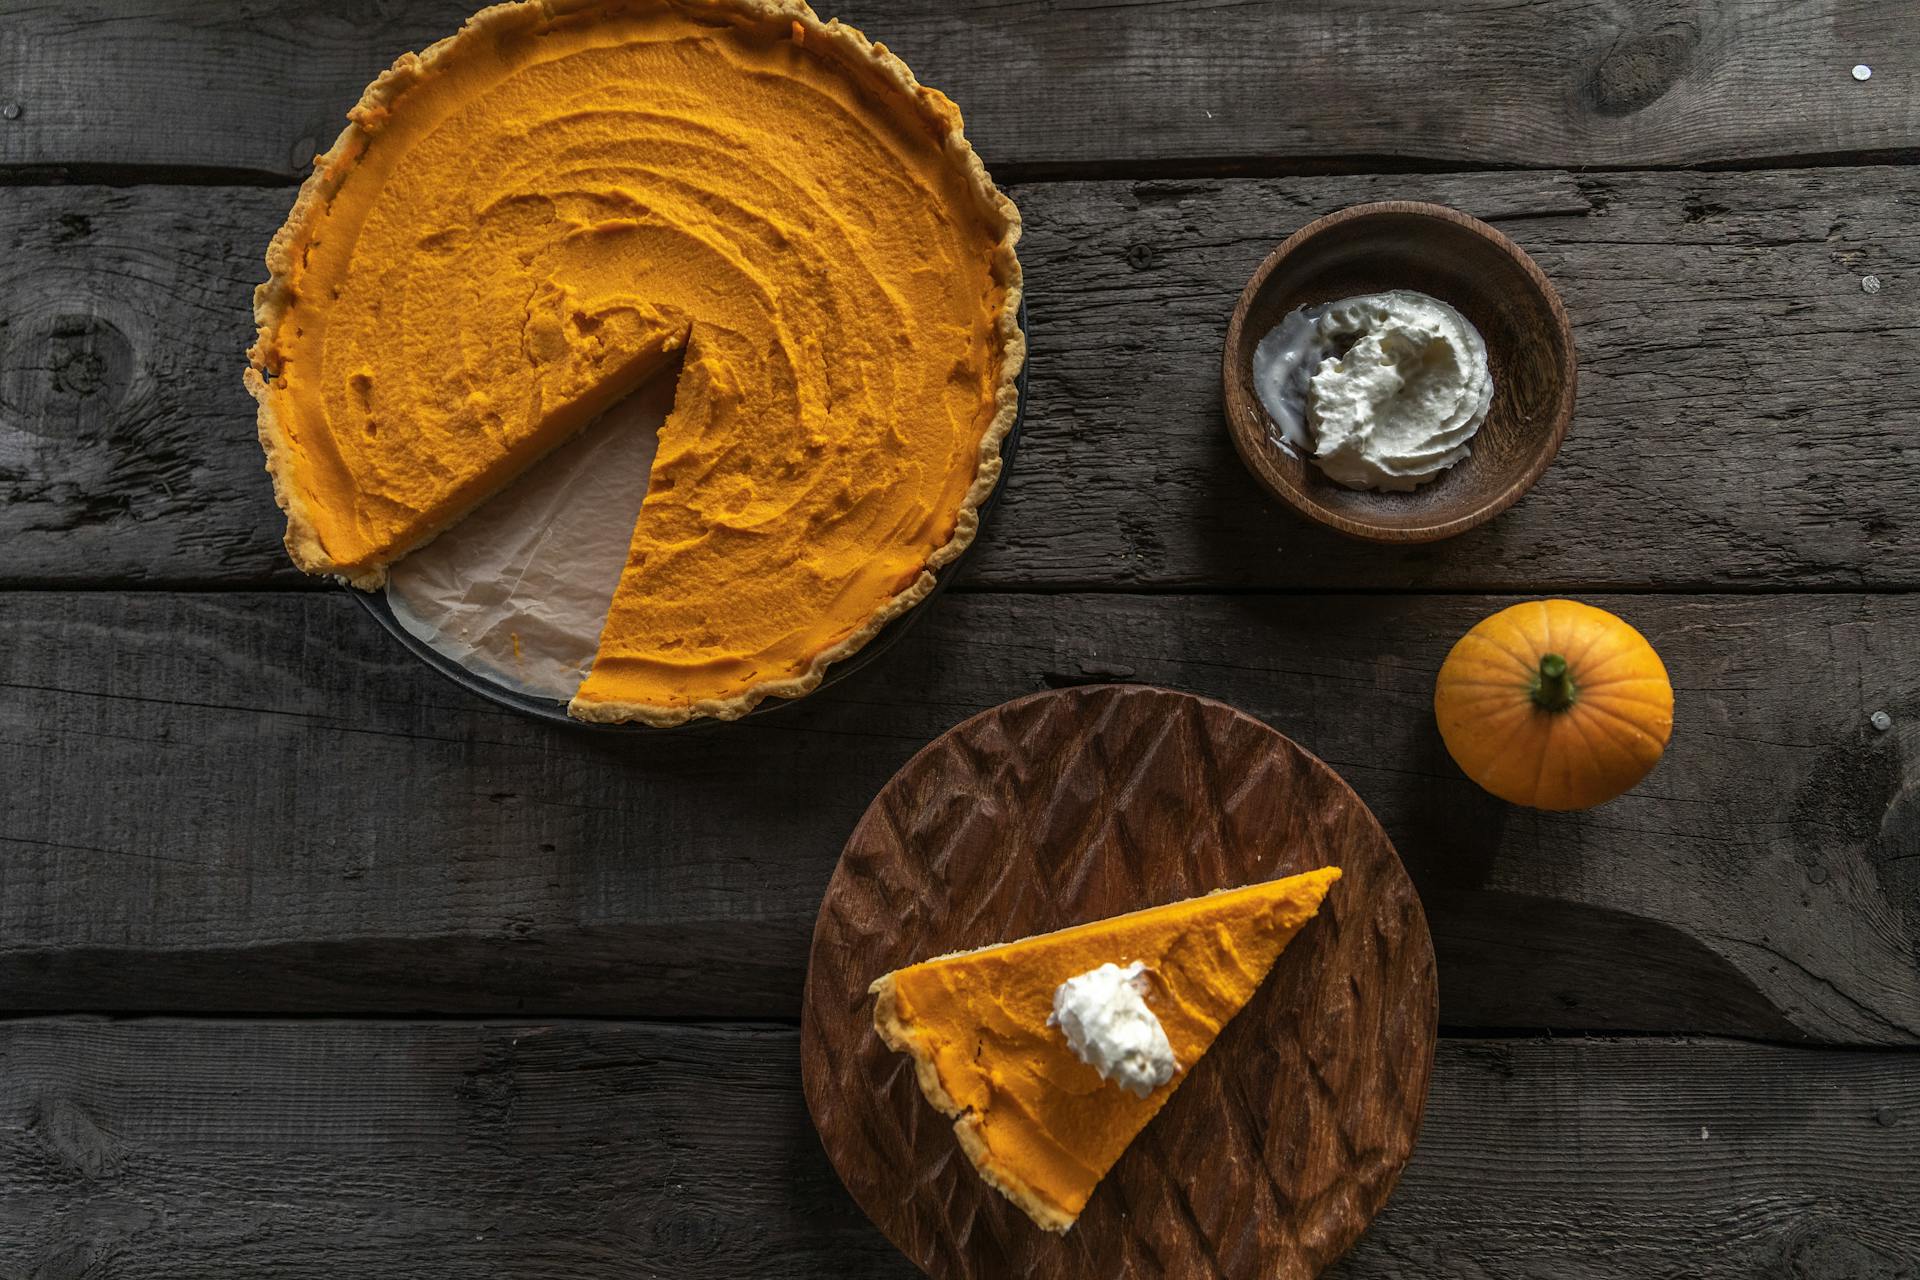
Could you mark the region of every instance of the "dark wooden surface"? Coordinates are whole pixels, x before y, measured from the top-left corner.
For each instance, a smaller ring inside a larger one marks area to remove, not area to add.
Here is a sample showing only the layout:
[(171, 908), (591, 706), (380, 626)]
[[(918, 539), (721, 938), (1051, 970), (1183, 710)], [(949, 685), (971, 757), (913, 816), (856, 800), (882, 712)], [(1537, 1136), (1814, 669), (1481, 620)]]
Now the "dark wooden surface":
[[(979, 587), (1425, 588), (1518, 591), (1673, 588), (1916, 587), (1920, 578), (1920, 448), (1908, 443), (1920, 382), (1911, 354), (1920, 329), (1920, 170), (1872, 167), (1744, 173), (1486, 174), (1020, 184), (1033, 362), (1023, 440), (998, 517), (970, 572)], [(264, 274), (259, 254), (293, 199), (290, 188), (43, 186), (0, 189), (0, 584), (185, 586), (306, 585), (278, 546), (282, 525), (261, 477), (250, 401), (233, 370), (252, 333), (248, 298)], [(1518, 505), (1490, 525), (1439, 544), (1387, 554), (1289, 518), (1245, 473), (1223, 430), (1219, 372), (1225, 322), (1247, 277), (1274, 245), (1312, 217), (1353, 202), (1399, 196), (1437, 199), (1488, 219), (1515, 238), (1554, 280), (1573, 319), (1581, 369), (1579, 412), (1556, 462)]]
[[(905, 1254), (938, 1280), (994, 1280), (1024, 1274), (1067, 1280), (1176, 1280), (1218, 1273), (1220, 1258), (1268, 1280), (1311, 1280), (1357, 1241), (1399, 1178), (1419, 1131), (1433, 1061), (1436, 1012), (1434, 951), (1417, 895), (1385, 831), (1338, 774), (1267, 725), (1222, 703), (1141, 684), (1038, 692), (973, 716), (935, 740), (883, 786), (854, 829), (824, 895), (811, 947), (803, 1005), (802, 1072), (808, 1106), (829, 1159), (853, 1197)], [(1040, 1229), (956, 1155), (951, 1122), (931, 1112), (911, 1069), (875, 1035), (869, 985), (879, 976), (923, 960), (1335, 864), (1343, 872), (1312, 921), (1291, 939), (1261, 986), (1197, 1062), (1184, 1062), (1177, 1092), (1106, 1173), (1065, 1241)], [(1295, 1081), (1298, 1087), (1248, 1088), (1252, 1081)]]
[[(313, 1280), (368, 1274), (404, 1280), (485, 1274), (558, 1280), (736, 1280), (758, 1276), (904, 1280), (919, 1273), (859, 1214), (823, 1156), (798, 1092), (798, 1032), (787, 1026), (615, 1022), (472, 1023), (52, 1019), (0, 1024), (0, 1275), (194, 1280), (231, 1275)], [(1486, 1277), (1911, 1280), (1920, 1247), (1911, 1190), (1920, 1173), (1920, 1079), (1910, 1053), (1801, 1049), (1719, 1040), (1443, 1039), (1420, 1147), (1391, 1201), (1334, 1276), (1350, 1280), (1482, 1280)]]
[[(0, 5), (0, 1015), (0, 1276), (906, 1276), (910, 1268), (839, 1190), (803, 1114), (795, 1029), (809, 929), (836, 854), (872, 794), (917, 748), (964, 717), (1022, 692), (1127, 677), (1222, 697), (1296, 738), (1348, 777), (1396, 841), (1433, 922), (1444, 1028), (1427, 1127), (1399, 1190), (1337, 1276), (1915, 1278), (1920, 1125), (1920, 373), (1920, 176), (1920, 10), (1871, 0), (1490, 0), (1486, 3), (1016, 5), (882, 0), (844, 11), (954, 96), (1026, 215), (1034, 364), (1023, 451), (971, 573), (883, 663), (806, 704), (739, 729), (619, 742), (518, 722), (414, 667), (347, 601), (287, 567), (237, 374), (264, 243), (369, 74), (462, 16), (463, 0), (104, 0)], [(1317, 213), (1384, 198), (1438, 199), (1490, 220), (1536, 258), (1565, 298), (1581, 359), (1580, 407), (1561, 456), (1526, 499), (1480, 531), (1420, 549), (1381, 551), (1308, 528), (1265, 499), (1234, 457), (1220, 418), (1220, 343), (1235, 294), (1266, 252)], [(1459, 631), (1521, 594), (1574, 593), (1622, 613), (1662, 650), (1679, 698), (1670, 758), (1632, 795), (1584, 816), (1520, 813), (1477, 793), (1448, 763), (1430, 724), (1431, 676)]]
[[(1420, 0), (1278, 4), (1183, 0), (1154, 4), (955, 4), (948, 0), (853, 0), (817, 7), (864, 29), (961, 105), (987, 164), (1005, 172), (1314, 160), (1375, 167), (1385, 158), (1455, 164), (1630, 166), (1762, 161), (1816, 155), (1911, 151), (1920, 146), (1920, 116), (1900, 67), (1913, 52), (1913, 14), (1880, 0), (1477, 0), (1440, 9)], [(398, 53), (451, 32), (473, 8), (469, 0), (227, 0), (90, 0), (13, 6), (0, 43), (0, 88), (23, 108), (0, 132), (0, 164), (132, 173), (151, 165), (288, 181), (339, 132), (344, 106)], [(1847, 72), (1857, 62), (1881, 63), (1882, 78), (1860, 85)]]
[[(1711, 1032), (1852, 1044), (1920, 1044), (1920, 976), (1912, 962), (1920, 913), (1920, 603), (1907, 596), (1591, 596), (1658, 640), (1678, 692), (1677, 728), (1670, 754), (1644, 786), (1597, 812), (1564, 816), (1511, 810), (1481, 793), (1452, 767), (1430, 719), (1431, 681), (1454, 638), (1503, 599), (1471, 596), (1177, 596), (956, 593), (943, 598), (884, 660), (820, 697), (744, 725), (662, 737), (609, 739), (518, 721), (417, 666), (341, 593), (20, 593), (0, 596), (0, 764), (0, 988), (15, 1006), (39, 1009), (795, 1016), (812, 921), (838, 853), (872, 795), (919, 747), (974, 711), (1046, 687), (1121, 676), (1217, 696), (1271, 723), (1336, 767), (1380, 817), (1421, 890), (1437, 942), (1445, 1025)], [(1883, 707), (1896, 718), (1884, 734), (1868, 718)]]

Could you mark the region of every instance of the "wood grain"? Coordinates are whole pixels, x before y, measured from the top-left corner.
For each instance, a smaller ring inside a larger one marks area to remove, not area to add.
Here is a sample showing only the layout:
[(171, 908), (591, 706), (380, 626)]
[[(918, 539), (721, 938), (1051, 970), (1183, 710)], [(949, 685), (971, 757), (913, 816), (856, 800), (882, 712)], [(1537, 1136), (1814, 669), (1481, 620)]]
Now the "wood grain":
[[(1908, 357), (1920, 320), (1920, 170), (1876, 168), (1747, 174), (1506, 174), (1244, 181), (1038, 184), (1015, 190), (1026, 216), (1033, 370), (1020, 458), (970, 574), (982, 586), (1554, 589), (1920, 585), (1920, 452), (1906, 440), (1920, 416), (1920, 375)], [(236, 378), (261, 251), (291, 198), (282, 190), (13, 188), (0, 203), (0, 582), (43, 584), (296, 585), (254, 440), (251, 404)], [(1484, 528), (1434, 546), (1382, 552), (1305, 525), (1262, 496), (1229, 446), (1218, 387), (1222, 336), (1237, 293), (1266, 252), (1311, 217), (1359, 200), (1430, 197), (1490, 220), (1517, 239), (1559, 287), (1574, 322), (1581, 359), (1580, 411), (1555, 465), (1517, 506)]]
[[(849, 839), (823, 898), (812, 945), (803, 1006), (802, 1073), (808, 1104), (829, 1158), (856, 1201), (895, 1245), (937, 1280), (1043, 1275), (1062, 1280), (1179, 1280), (1219, 1274), (1223, 1257), (1243, 1274), (1310, 1280), (1350, 1248), (1389, 1194), (1418, 1136), (1433, 1056), (1437, 1001), (1432, 946), (1418, 899), (1385, 831), (1335, 772), (1266, 725), (1218, 702), (1140, 684), (1034, 694), (975, 715), (929, 744), (881, 788)], [(1343, 874), (1313, 921), (1290, 942), (1265, 982), (1109, 1171), (1066, 1238), (1049, 1235), (985, 1182), (958, 1152), (950, 1122), (930, 1108), (906, 1063), (875, 1034), (869, 984), (881, 975), (925, 959), (1334, 864)]]
[[(1394, 160), (1458, 165), (1625, 166), (1741, 161), (1920, 148), (1920, 102), (1901, 73), (1901, 56), (1920, 41), (1920, 16), (1908, 5), (1859, 0), (1530, 0), (1434, 6), (1410, 0), (1375, 3), (1224, 4), (1203, 0), (1120, 6), (955, 4), (948, 0), (861, 0), (819, 6), (864, 28), (965, 109), (970, 134), (990, 165), (1026, 169)], [(77, 4), (12, 6), (0, 20), (0, 93), (21, 111), (0, 124), (0, 165), (127, 171), (152, 166), (291, 179), (338, 131), (363, 86), (398, 55), (453, 32), (478, 0), (301, 0), (264, 6), (205, 5), (194, 0), (92, 0)], [(1882, 65), (1883, 76), (1857, 84), (1846, 73), (1858, 61)]]
[[(821, 1154), (800, 1098), (796, 1030), (733, 1025), (123, 1021), (9, 1021), (0, 1036), (0, 1274), (48, 1280), (121, 1275), (163, 1280), (254, 1274), (304, 1280), (373, 1273), (396, 1280), (496, 1275), (558, 1280), (739, 1280), (744, 1276), (905, 1280), (917, 1273), (857, 1212)], [(1683, 1275), (1700, 1280), (1911, 1280), (1920, 1242), (1910, 1191), (1920, 1177), (1920, 1081), (1909, 1053), (1790, 1050), (1725, 1041), (1442, 1041), (1422, 1143), (1393, 1199), (1335, 1276), (1355, 1280), (1481, 1280), (1492, 1275), (1584, 1280)]]
[[(1535, 263), (1506, 236), (1478, 219), (1439, 204), (1385, 200), (1350, 207), (1311, 222), (1290, 236), (1255, 269), (1235, 305), (1223, 345), (1222, 390), (1229, 432), (1237, 452), (1259, 484), (1302, 516), (1339, 533), (1384, 544), (1422, 543), (1459, 535), (1501, 514), (1528, 490), (1557, 454), (1575, 409), (1577, 374), (1570, 324), (1557, 293)], [(1456, 309), (1482, 338), (1494, 395), (1466, 456), (1412, 492), (1355, 491), (1333, 480), (1279, 436), (1279, 428), (1262, 404), (1253, 377), (1255, 353), (1263, 339), (1297, 309), (1396, 290), (1422, 292)]]
[(820, 892), (867, 799), (924, 743), (974, 712), (1035, 689), (1123, 677), (1220, 697), (1272, 724), (1341, 770), (1392, 835), (1428, 907), (1441, 968), (1444, 1025), (1698, 1031), (1882, 1045), (1920, 1043), (1920, 857), (1920, 600), (1910, 596), (1592, 597), (1652, 638), (1672, 671), (1678, 702), (1673, 748), (1650, 779), (1627, 797), (1585, 815), (1507, 809), (1457, 774), (1431, 725), (1431, 681), (1453, 639), (1507, 600), (1470, 597), (947, 595), (880, 663), (820, 696), (749, 725), (617, 743), (528, 723), (479, 702), (417, 666), (338, 594), (15, 593), (0, 600), (0, 1000), (7, 1009), (437, 1011), (793, 1016)]

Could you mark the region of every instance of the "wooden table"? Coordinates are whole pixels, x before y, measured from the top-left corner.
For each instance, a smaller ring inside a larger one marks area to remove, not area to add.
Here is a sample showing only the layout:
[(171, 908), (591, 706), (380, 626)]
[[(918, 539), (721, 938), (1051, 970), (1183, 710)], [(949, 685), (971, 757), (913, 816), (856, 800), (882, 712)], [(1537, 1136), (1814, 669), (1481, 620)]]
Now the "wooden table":
[[(468, 0), (86, 0), (0, 6), (0, 702), (0, 1267), (0, 1277), (904, 1277), (910, 1269), (852, 1207), (822, 1157), (799, 1098), (795, 1016), (812, 916), (839, 848), (871, 794), (920, 744), (969, 713), (1034, 689), (1125, 677), (1217, 695), (1269, 721), (1339, 768), (1383, 819), (1424, 895), (1440, 955), (1443, 1037), (1424, 1138), (1400, 1190), (1338, 1274), (1354, 1277), (1914, 1277), (1920, 1254), (1920, 377), (1920, 9), (1886, 0), (1064, 5), (870, 0), (846, 12), (964, 106), (980, 150), (1026, 214), (1033, 367), (1024, 445), (977, 560), (895, 652), (827, 694), (745, 727), (618, 741), (524, 722), (459, 691), (410, 661), (343, 593), (301, 578), (286, 561), (239, 374), (262, 252), (306, 164), (380, 66), (458, 25)], [(1235, 292), (1270, 246), (1318, 212), (1382, 196), (1437, 199), (1494, 221), (1555, 278), (1577, 327), (1581, 407), (1561, 458), (1515, 510), (1475, 533), (1422, 549), (1382, 550), (1315, 533), (1263, 500), (1228, 447), (1216, 376)], [(1475, 619), (1517, 596), (1575, 593), (1634, 621), (1667, 657), (1680, 703), (1668, 761), (1633, 795), (1582, 816), (1515, 811), (1479, 792), (1449, 764), (1430, 722), (1431, 680), (1450, 642)]]

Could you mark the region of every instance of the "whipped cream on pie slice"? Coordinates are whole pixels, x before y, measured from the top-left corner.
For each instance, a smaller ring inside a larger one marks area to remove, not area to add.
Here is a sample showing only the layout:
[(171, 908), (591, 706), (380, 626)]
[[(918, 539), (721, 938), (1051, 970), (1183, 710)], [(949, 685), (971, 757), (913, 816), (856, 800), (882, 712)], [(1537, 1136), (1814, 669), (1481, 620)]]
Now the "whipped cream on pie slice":
[(1101, 1077), (1142, 1098), (1171, 1079), (1179, 1066), (1162, 1024), (1145, 1000), (1150, 984), (1143, 962), (1135, 961), (1123, 968), (1110, 962), (1064, 981), (1056, 990), (1047, 1025), (1061, 1030), (1074, 1054), (1097, 1071)]

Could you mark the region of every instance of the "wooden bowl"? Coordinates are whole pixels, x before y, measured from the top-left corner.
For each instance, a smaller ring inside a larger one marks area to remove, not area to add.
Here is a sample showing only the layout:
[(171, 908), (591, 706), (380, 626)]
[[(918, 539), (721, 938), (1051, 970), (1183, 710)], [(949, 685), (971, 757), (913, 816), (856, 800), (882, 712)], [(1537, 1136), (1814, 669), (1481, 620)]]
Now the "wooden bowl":
[[(1224, 394), (1230, 433), (1241, 458), (1265, 487), (1305, 517), (1352, 537), (1387, 543), (1425, 542), (1453, 536), (1488, 521), (1516, 501), (1549, 465), (1565, 435), (1575, 406), (1576, 360), (1570, 325), (1555, 289), (1531, 258), (1498, 230), (1456, 210), (1429, 203), (1394, 201), (1353, 206), (1313, 221), (1287, 239), (1259, 265), (1241, 295), (1229, 326), (1223, 362)], [(1472, 443), (1470, 456), (1411, 493), (1350, 490), (1325, 476), (1309, 459), (1284, 443), (1252, 386), (1253, 349), (1271, 328), (1296, 307), (1394, 289), (1415, 289), (1449, 303), (1477, 327), (1486, 342), (1495, 391), (1489, 414)]]

